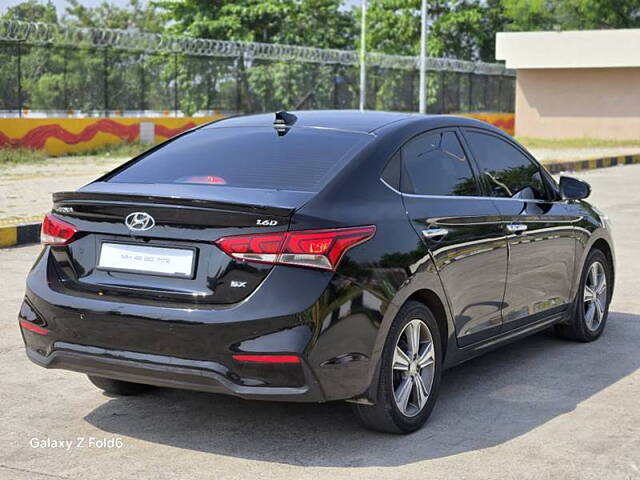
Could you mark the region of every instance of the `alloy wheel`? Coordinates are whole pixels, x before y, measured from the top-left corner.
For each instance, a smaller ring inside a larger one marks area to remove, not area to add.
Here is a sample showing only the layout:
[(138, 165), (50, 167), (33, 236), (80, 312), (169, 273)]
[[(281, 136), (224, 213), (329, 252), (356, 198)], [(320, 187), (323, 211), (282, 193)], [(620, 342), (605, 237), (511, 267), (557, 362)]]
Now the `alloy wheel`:
[(584, 286), (583, 297), (584, 318), (586, 326), (590, 331), (597, 331), (603, 320), (607, 302), (607, 286), (605, 269), (601, 263), (597, 261), (590, 266)]
[(431, 392), (435, 370), (435, 356), (433, 339), (430, 330), (425, 322), (419, 319), (412, 319), (404, 328), (397, 341), (394, 353), (393, 364), (393, 383), (394, 397), (397, 407), (404, 416), (411, 417), (418, 415), (424, 407)]

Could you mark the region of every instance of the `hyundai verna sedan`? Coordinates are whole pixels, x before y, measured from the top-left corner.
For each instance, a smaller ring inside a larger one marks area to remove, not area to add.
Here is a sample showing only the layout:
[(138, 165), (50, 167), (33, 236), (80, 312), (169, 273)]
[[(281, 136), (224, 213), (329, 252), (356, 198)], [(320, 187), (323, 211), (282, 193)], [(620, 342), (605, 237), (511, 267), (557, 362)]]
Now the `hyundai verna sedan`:
[(52, 212), (45, 217), (42, 228), (43, 249), (27, 279), (26, 295), (18, 316), (29, 359), (42, 366), (84, 372), (96, 386), (112, 394), (134, 394), (158, 385), (229, 394), (248, 399), (312, 402), (348, 400), (364, 425), (381, 431), (407, 433), (422, 427), (435, 406), (443, 370), (504, 344), (552, 326), (560, 336), (585, 343), (599, 338), (605, 326), (614, 282), (614, 251), (607, 218), (583, 199), (591, 193), (588, 184), (565, 176), (558, 183), (526, 150), (505, 133), (482, 122), (466, 118), (376, 112), (320, 111), (267, 114), (229, 118), (193, 129), (137, 157), (77, 191), (56, 193)]

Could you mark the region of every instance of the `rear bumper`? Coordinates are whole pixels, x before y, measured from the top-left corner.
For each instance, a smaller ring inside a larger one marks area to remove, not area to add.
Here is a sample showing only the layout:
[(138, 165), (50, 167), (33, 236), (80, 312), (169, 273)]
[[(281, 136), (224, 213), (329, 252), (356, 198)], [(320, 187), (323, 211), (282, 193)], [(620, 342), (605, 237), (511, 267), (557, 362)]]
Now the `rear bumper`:
[[(145, 307), (146, 317), (135, 315), (121, 304), (118, 309), (105, 312), (91, 308), (83, 301), (80, 309), (61, 304), (54, 304), (28, 290), (19, 315), (28, 358), (35, 363), (46, 368), (62, 369), (119, 380), (152, 385), (229, 394), (248, 399), (261, 399), (316, 402), (326, 401), (316, 378), (303, 355), (312, 336), (312, 326), (300, 324), (300, 317), (296, 315), (265, 319), (261, 321), (242, 321), (215, 323), (195, 321), (188, 324), (161, 316), (161, 307)], [(293, 354), (301, 358), (299, 363), (263, 363), (239, 362), (233, 359), (234, 354), (264, 355)], [(70, 296), (66, 300), (71, 303), (78, 301)]]
[(154, 355), (143, 355), (132, 352), (117, 351), (71, 344), (61, 344), (48, 355), (42, 355), (30, 348), (26, 349), (28, 358), (36, 364), (46, 368), (68, 370), (95, 376), (101, 376), (113, 379), (171, 388), (177, 388), (233, 395), (241, 398), (255, 400), (272, 400), (318, 402), (325, 401), (321, 391), (307, 366), (303, 364), (308, 380), (306, 385), (299, 387), (272, 387), (239, 385), (227, 379), (221, 371), (225, 368), (212, 362), (187, 361)]
[[(230, 394), (249, 399), (319, 402), (357, 397), (367, 390), (371, 381), (370, 359), (379, 320), (376, 312), (365, 308), (361, 293), (355, 298), (337, 290), (343, 302), (337, 301), (331, 286), (333, 274), (292, 268), (283, 273), (274, 267), (266, 283), (244, 302), (225, 308), (209, 308), (195, 305), (191, 308), (133, 303), (132, 299), (106, 296), (96, 297), (69, 290), (49, 271), (46, 252), (35, 264), (27, 279), (27, 289), (20, 315), (20, 320), (28, 357), (38, 365), (138, 383)], [(233, 354), (278, 355), (297, 355), (302, 362), (290, 364), (264, 364), (237, 362)], [(358, 292), (352, 284), (341, 280), (348, 292)]]

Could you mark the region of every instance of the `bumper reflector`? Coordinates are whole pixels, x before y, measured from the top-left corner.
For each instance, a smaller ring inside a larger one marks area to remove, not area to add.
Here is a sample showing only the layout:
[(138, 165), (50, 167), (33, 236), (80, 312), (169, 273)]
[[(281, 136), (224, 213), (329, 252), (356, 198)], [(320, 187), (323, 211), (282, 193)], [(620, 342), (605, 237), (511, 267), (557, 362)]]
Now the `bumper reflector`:
[(20, 324), (22, 328), (26, 329), (41, 335), (46, 335), (50, 332), (49, 331), (25, 320), (20, 320)]
[(236, 355), (232, 355), (233, 359), (239, 362), (253, 363), (274, 364), (297, 364), (301, 363), (300, 357), (293, 355), (252, 355), (238, 354)]

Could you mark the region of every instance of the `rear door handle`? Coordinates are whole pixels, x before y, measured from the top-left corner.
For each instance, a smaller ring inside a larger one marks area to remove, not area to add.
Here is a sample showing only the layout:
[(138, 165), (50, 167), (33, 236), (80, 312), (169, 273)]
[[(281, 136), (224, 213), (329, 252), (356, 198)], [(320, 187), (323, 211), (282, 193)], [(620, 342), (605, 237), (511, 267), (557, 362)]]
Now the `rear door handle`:
[(514, 233), (521, 233), (527, 230), (527, 225), (523, 224), (507, 224), (506, 227), (509, 232)]
[(445, 228), (429, 228), (427, 229), (422, 231), (423, 236), (428, 239), (438, 240), (441, 239), (448, 234), (448, 230)]

